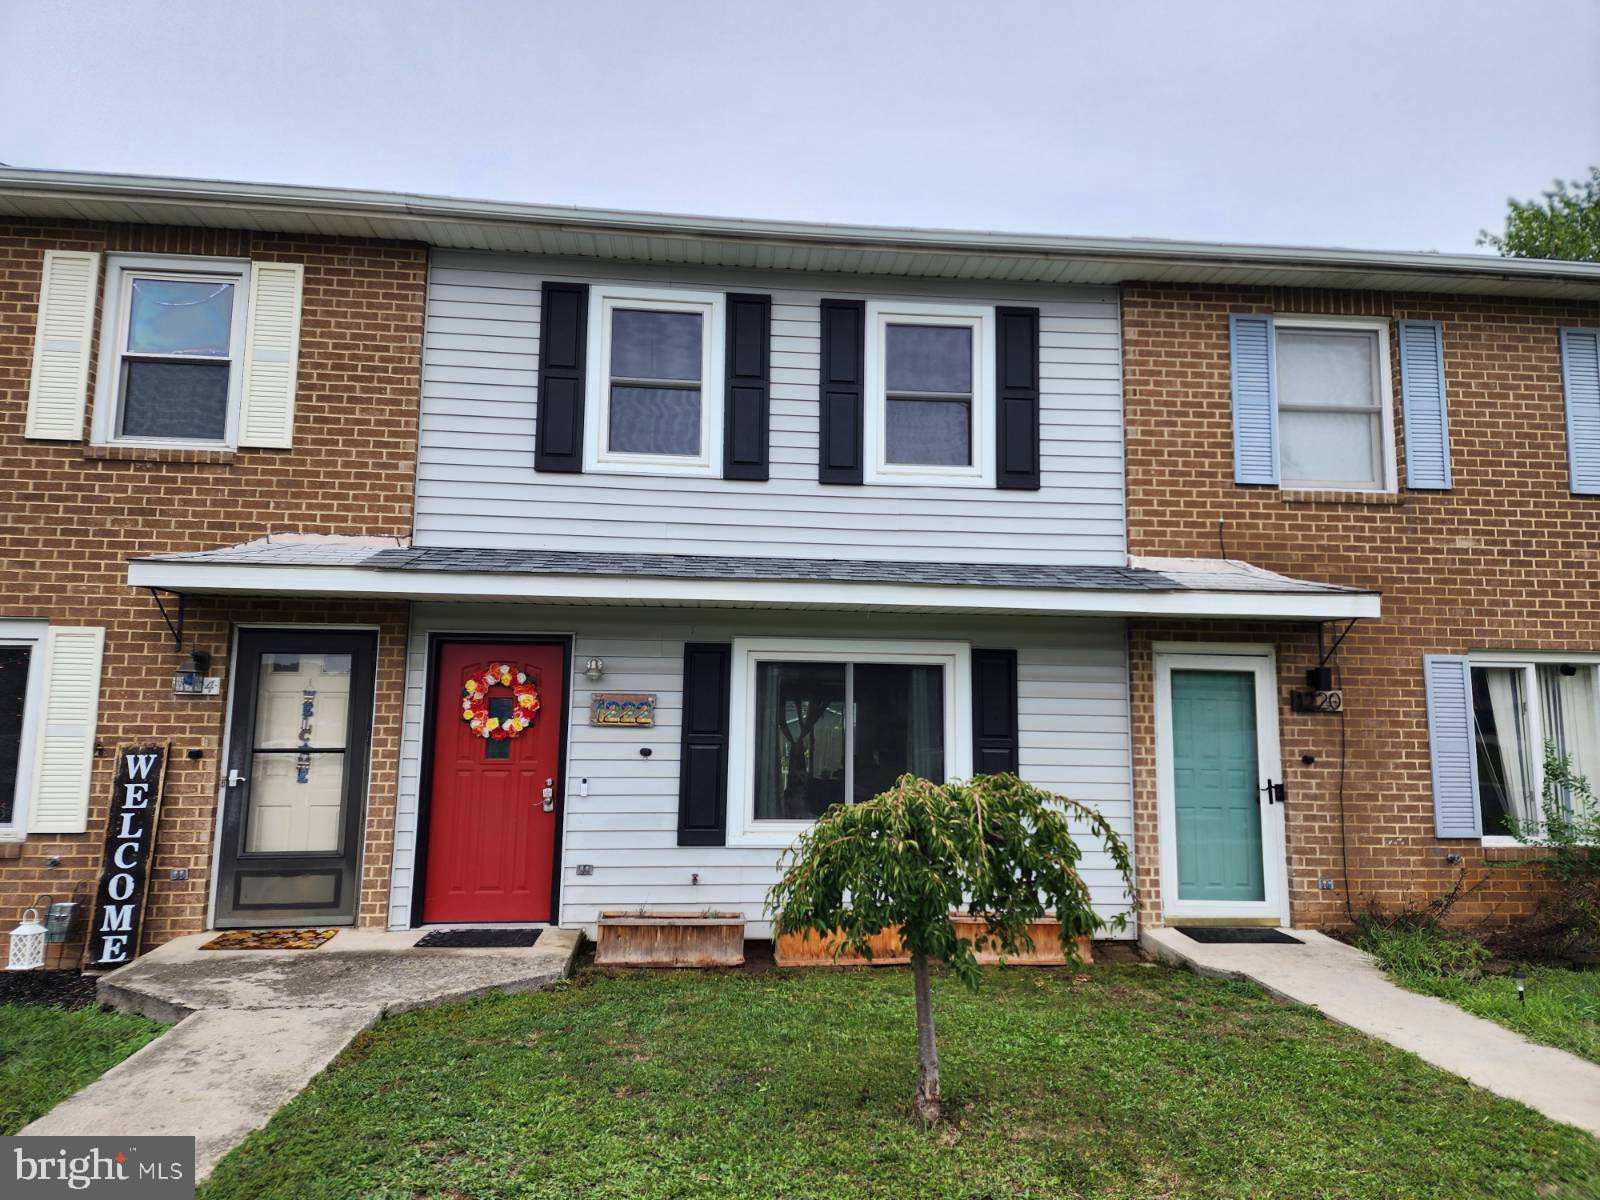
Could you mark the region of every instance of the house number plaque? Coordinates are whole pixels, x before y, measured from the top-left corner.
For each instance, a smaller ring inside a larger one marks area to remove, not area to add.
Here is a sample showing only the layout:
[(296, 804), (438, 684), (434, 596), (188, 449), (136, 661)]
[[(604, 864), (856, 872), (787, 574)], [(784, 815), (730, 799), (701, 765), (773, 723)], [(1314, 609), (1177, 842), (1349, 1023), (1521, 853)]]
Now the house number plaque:
[(590, 712), (590, 725), (595, 726), (636, 727), (649, 727), (654, 725), (654, 712), (657, 698), (655, 694), (609, 693), (596, 693), (592, 696)]
[(1291, 710), (1298, 713), (1316, 713), (1333, 714), (1342, 712), (1344, 707), (1344, 698), (1342, 689), (1329, 689), (1325, 690), (1297, 690), (1291, 692)]

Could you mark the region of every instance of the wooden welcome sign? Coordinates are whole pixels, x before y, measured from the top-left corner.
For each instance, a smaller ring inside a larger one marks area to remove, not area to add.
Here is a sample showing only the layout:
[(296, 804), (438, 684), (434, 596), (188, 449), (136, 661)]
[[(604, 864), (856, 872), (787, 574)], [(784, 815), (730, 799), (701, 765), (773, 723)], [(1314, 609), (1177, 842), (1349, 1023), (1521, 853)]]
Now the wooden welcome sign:
[(87, 969), (109, 969), (131, 962), (138, 952), (169, 747), (165, 742), (118, 746), (114, 786), (105, 838), (102, 870), (97, 888), (93, 918), (89, 931)]

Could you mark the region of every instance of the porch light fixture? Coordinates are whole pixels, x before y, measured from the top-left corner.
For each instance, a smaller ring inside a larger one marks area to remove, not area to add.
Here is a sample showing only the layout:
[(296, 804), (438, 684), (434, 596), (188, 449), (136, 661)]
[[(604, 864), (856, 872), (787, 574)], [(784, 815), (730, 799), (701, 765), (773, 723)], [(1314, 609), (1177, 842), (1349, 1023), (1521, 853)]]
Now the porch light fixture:
[(46, 929), (39, 921), (37, 908), (30, 907), (24, 911), (21, 922), (10, 933), (7, 969), (11, 971), (35, 970), (43, 968), (45, 959)]
[(592, 657), (586, 661), (584, 675), (592, 682), (597, 682), (605, 675), (605, 666), (603, 660), (597, 657)]

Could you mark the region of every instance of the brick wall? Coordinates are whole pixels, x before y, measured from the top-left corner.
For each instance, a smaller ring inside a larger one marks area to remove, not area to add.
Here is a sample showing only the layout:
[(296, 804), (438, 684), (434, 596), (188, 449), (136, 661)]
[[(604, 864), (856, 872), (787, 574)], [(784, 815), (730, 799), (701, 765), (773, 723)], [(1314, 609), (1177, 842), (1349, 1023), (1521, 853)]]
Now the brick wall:
[[(0, 616), (106, 627), (103, 681), (88, 835), (29, 837), (18, 858), (0, 861), (0, 934), (15, 924), (19, 911), (41, 891), (63, 899), (80, 883), (92, 891), (110, 788), (113, 750), (118, 741), (157, 736), (172, 739), (172, 757), (147, 913), (146, 945), (201, 928), (209, 889), (219, 754), (224, 721), (222, 699), (175, 697), (169, 681), (182, 662), (151, 597), (126, 586), (126, 560), (137, 555), (212, 547), (285, 531), (408, 537), (411, 525), (427, 253), (422, 246), (233, 232), (79, 224), (0, 223), (0, 475), (9, 485), (0, 496)], [(48, 248), (211, 255), (306, 264), (293, 450), (217, 451), (99, 449), (83, 444), (25, 440), (23, 433), (43, 252)], [(239, 622), (353, 624), (379, 628), (378, 692), (360, 914), (362, 924), (383, 923), (396, 778), (405, 605), (299, 601), (248, 603), (190, 600), (184, 649), (208, 649), (225, 681), (232, 625)], [(187, 882), (165, 879), (174, 866), (190, 869)]]
[[(1290, 714), (1286, 695), (1315, 661), (1315, 627), (1134, 624), (1132, 631), (1136, 813), (1141, 865), (1141, 904), (1153, 915), (1158, 898), (1150, 647), (1157, 640), (1269, 641), (1278, 648), (1292, 915), (1296, 922), (1343, 924), (1347, 893), (1354, 908), (1425, 901), (1447, 890), (1460, 870), (1446, 856), (1461, 855), (1470, 881), (1490, 881), (1459, 914), (1503, 920), (1526, 909), (1534, 894), (1525, 868), (1489, 867), (1477, 843), (1435, 839), (1421, 662), (1424, 653), (1495, 649), (1600, 651), (1600, 500), (1569, 494), (1557, 327), (1600, 323), (1600, 305), (1395, 294), (1129, 285), (1123, 291), (1129, 542), (1133, 554), (1238, 558), (1287, 575), (1382, 590), (1383, 618), (1359, 623), (1336, 657), (1346, 695), (1343, 834), (1339, 814), (1339, 718)], [(1454, 488), (1448, 492), (1405, 491), (1403, 426), (1396, 401), (1398, 496), (1295, 492), (1234, 484), (1227, 314), (1234, 312), (1333, 313), (1443, 321)], [(1334, 879), (1335, 891), (1318, 890), (1318, 878)]]

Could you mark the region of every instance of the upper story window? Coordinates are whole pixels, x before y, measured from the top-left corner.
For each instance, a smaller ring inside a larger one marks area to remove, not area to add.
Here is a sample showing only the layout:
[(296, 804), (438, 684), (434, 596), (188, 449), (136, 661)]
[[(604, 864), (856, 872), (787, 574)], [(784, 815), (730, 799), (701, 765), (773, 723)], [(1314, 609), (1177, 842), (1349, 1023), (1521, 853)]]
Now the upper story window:
[(1390, 395), (1387, 321), (1278, 316), (1274, 322), (1277, 381), (1279, 462), (1282, 486), (1312, 489), (1394, 491), (1394, 436)]
[(591, 289), (589, 333), (592, 368), (588, 373), (589, 419), (586, 423), (586, 469), (646, 474), (715, 475), (721, 472), (723, 296), (718, 294), (612, 286)]
[(994, 357), (994, 309), (975, 306), (872, 302), (867, 307), (865, 446), (866, 482), (993, 486), (995, 413), (992, 380)]
[[(1543, 821), (1544, 749), (1547, 742), (1570, 761), (1573, 771), (1600, 786), (1600, 705), (1597, 701), (1600, 666), (1589, 656), (1573, 662), (1554, 655), (1523, 659), (1473, 655), (1471, 666), (1474, 734), (1482, 828), (1485, 838), (1506, 837), (1514, 824), (1526, 831), (1536, 828)], [(1574, 797), (1559, 794), (1556, 801), (1570, 812)]]
[(139, 444), (225, 446), (236, 440), (246, 321), (248, 264), (230, 261), (115, 257), (108, 260), (103, 343), (95, 421), (95, 441)]

